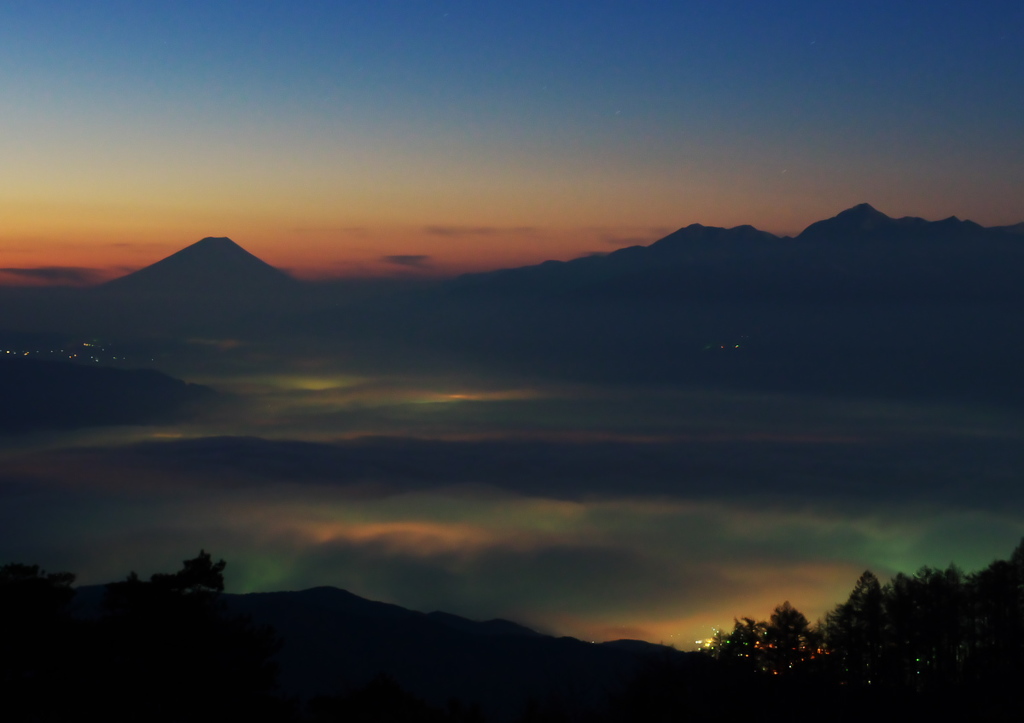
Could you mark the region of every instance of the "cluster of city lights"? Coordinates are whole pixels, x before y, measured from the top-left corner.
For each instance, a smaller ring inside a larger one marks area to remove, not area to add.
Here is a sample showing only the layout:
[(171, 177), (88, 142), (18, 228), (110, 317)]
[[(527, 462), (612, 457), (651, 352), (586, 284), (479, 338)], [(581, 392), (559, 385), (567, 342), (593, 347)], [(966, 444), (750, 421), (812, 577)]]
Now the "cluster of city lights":
[(107, 363), (112, 362), (125, 362), (129, 360), (124, 354), (108, 348), (100, 342), (76, 342), (65, 345), (61, 348), (32, 348), (20, 347), (0, 348), (0, 355), (27, 357), (50, 360), (63, 360), (75, 362)]

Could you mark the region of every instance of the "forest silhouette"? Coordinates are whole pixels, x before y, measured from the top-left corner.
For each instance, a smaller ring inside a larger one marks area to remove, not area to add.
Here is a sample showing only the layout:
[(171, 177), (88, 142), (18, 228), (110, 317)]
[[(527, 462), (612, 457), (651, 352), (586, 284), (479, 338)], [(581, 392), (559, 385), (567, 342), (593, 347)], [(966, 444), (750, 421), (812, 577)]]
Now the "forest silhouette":
[[(978, 572), (923, 567), (914, 574), (899, 573), (885, 584), (869, 571), (860, 576), (849, 596), (815, 625), (787, 601), (775, 608), (768, 620), (736, 619), (732, 631), (719, 631), (699, 655), (643, 653), (637, 674), (609, 692), (604, 706), (557, 698), (524, 701), (523, 709), (499, 717), (506, 721), (664, 721), (717, 719), (724, 704), (732, 711), (766, 720), (792, 719), (794, 697), (840, 721), (862, 717), (865, 705), (884, 706), (886, 717), (960, 714), (992, 720), (1018, 719), (1024, 710), (1017, 684), (1024, 670), (1024, 541), (1007, 560), (997, 560)], [(362, 687), (300, 701), (278, 690), (275, 656), (285, 642), (270, 628), (229, 610), (223, 598), (225, 564), (202, 551), (176, 572), (141, 580), (135, 573), (106, 586), (99, 615), (74, 615), (74, 574), (45, 572), (37, 565), (13, 563), (0, 567), (0, 689), (9, 721), (56, 721), (95, 712), (112, 721), (308, 720), (479, 723), (488, 720), (474, 701), (452, 700), (442, 709), (407, 692), (386, 670)]]

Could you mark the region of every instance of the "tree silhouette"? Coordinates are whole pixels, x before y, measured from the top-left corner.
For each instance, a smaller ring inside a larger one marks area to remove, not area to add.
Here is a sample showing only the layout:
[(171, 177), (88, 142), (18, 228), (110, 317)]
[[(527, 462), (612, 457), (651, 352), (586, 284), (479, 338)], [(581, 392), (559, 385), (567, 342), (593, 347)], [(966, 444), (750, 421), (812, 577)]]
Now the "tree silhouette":
[(792, 606), (788, 600), (773, 611), (766, 629), (766, 642), (765, 659), (771, 672), (778, 675), (788, 675), (805, 670), (810, 662), (817, 657), (819, 636), (811, 627), (806, 617)]
[(73, 679), (74, 660), (72, 654), (80, 640), (80, 627), (68, 616), (67, 607), (74, 595), (71, 585), (75, 577), (69, 573), (46, 573), (38, 565), (8, 564), (0, 568), (0, 698), (3, 702), (3, 716), (5, 720), (59, 719), (72, 713), (65, 700), (57, 699), (52, 695), (54, 689), (61, 689), (73, 699), (75, 691), (68, 686)]
[(877, 577), (869, 571), (865, 571), (858, 580), (847, 601), (828, 613), (823, 628), (824, 641), (833, 654), (832, 665), (843, 682), (861, 685), (871, 685), (879, 682), (883, 657), (885, 618), (883, 607), (883, 589)]
[(969, 602), (962, 572), (951, 565), (946, 571), (923, 566), (915, 575), (897, 574), (885, 589), (885, 609), (888, 620), (888, 632), (895, 671), (906, 687), (919, 690), (936, 689), (960, 682), (968, 650), (967, 625), (969, 618)]
[(182, 569), (172, 574), (155, 574), (146, 582), (132, 572), (125, 581), (109, 584), (104, 603), (109, 615), (102, 621), (104, 637), (111, 643), (106, 663), (138, 707), (161, 701), (160, 709), (148, 720), (167, 721), (200, 721), (239, 717), (258, 720), (277, 712), (269, 693), (275, 685), (276, 667), (271, 658), (281, 645), (271, 629), (256, 627), (246, 618), (228, 615), (218, 595), (223, 589), (224, 560), (215, 563), (204, 550), (195, 558), (184, 561)]
[(746, 617), (734, 620), (733, 631), (727, 636), (717, 635), (713, 645), (713, 656), (737, 671), (753, 672), (762, 670), (764, 663), (763, 657), (766, 647), (767, 623)]
[(5, 620), (15, 617), (21, 620), (40, 618), (50, 619), (62, 613), (75, 594), (71, 586), (76, 576), (68, 572), (47, 573), (38, 566), (13, 563), (0, 567), (0, 615)]
[(1010, 561), (997, 560), (970, 578), (971, 594), (973, 601), (973, 635), (972, 656), (975, 660), (974, 678), (989, 679), (996, 676), (1007, 679), (1018, 676), (1024, 666), (1024, 588), (1021, 572), (1017, 565)]

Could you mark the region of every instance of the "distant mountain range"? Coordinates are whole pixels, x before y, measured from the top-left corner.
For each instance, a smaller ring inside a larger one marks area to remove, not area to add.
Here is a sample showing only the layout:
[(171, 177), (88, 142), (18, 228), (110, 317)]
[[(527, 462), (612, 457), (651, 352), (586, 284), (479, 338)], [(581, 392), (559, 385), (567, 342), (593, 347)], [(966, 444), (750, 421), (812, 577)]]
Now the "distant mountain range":
[(603, 255), (464, 276), (435, 284), (405, 285), (311, 284), (294, 280), (226, 239), (205, 239), (149, 267), (89, 290), (7, 292), (8, 303), (0, 303), (0, 330), (62, 332), (125, 339), (245, 339), (344, 357), (367, 372), (422, 370), (426, 363), (443, 370), (463, 366), (584, 381), (677, 383), (748, 389), (898, 396), (938, 394), (1024, 404), (1024, 392), (1011, 382), (1024, 360), (1024, 225), (989, 228), (957, 219), (892, 218), (863, 203), (810, 226), (795, 237), (780, 237), (745, 225), (728, 229), (691, 224), (647, 246), (634, 246)]
[[(779, 237), (747, 225), (727, 229), (691, 224), (647, 246), (632, 246), (601, 256), (586, 256), (566, 262), (550, 261), (531, 266), (466, 275), (452, 281), (450, 289), (564, 295), (587, 290), (595, 292), (603, 288), (648, 294), (669, 291), (686, 296), (743, 297), (760, 294), (909, 294), (930, 283), (944, 286), (944, 293), (963, 293), (966, 283), (982, 294), (1019, 294), (1019, 273), (1024, 267), (1024, 224), (988, 228), (952, 217), (933, 223), (917, 217), (891, 218), (865, 203), (852, 207), (831, 218), (813, 223), (796, 237)], [(252, 255), (230, 239), (208, 237), (146, 268), (100, 285), (99, 289), (124, 295), (173, 297), (247, 297), (294, 292), (301, 283)]]
[[(989, 228), (953, 217), (933, 222), (914, 217), (892, 218), (862, 203), (827, 219), (812, 224), (796, 237), (779, 237), (746, 225), (728, 229), (691, 224), (647, 246), (632, 246), (605, 255), (462, 276), (448, 283), (449, 293), (567, 298), (582, 296), (667, 296), (686, 299), (779, 299), (795, 301), (818, 299), (859, 298), (877, 300), (900, 298), (1024, 298), (1020, 279), (1024, 273), (1024, 225)], [(254, 256), (227, 238), (206, 238), (150, 266), (97, 287), (105, 295), (143, 299), (213, 299), (257, 303), (293, 297), (303, 284)]]
[[(758, 391), (968, 400), (1024, 404), (1024, 391), (1014, 382), (1024, 357), (1024, 238), (1012, 228), (988, 228), (953, 218), (932, 222), (914, 218), (892, 219), (864, 203), (811, 226), (796, 237), (778, 237), (746, 225), (729, 229), (689, 225), (650, 245), (625, 248), (603, 255), (464, 276), (448, 281), (440, 292), (407, 305), (398, 323), (416, 332), (421, 345), (495, 371), (538, 374), (579, 381), (673, 384)], [(372, 341), (388, 321), (377, 319), (361, 328), (351, 309), (333, 314), (338, 335)]]
[(542, 296), (562, 299), (604, 297), (666, 297), (696, 300), (730, 300), (827, 301), (860, 299), (874, 302), (901, 299), (1023, 299), (1024, 243), (1018, 226), (988, 228), (952, 217), (935, 222), (909, 217), (894, 219), (863, 203), (828, 219), (811, 224), (796, 237), (779, 237), (746, 225), (728, 229), (691, 224), (647, 246), (634, 246), (603, 255), (464, 276), (450, 283), (454, 294)]

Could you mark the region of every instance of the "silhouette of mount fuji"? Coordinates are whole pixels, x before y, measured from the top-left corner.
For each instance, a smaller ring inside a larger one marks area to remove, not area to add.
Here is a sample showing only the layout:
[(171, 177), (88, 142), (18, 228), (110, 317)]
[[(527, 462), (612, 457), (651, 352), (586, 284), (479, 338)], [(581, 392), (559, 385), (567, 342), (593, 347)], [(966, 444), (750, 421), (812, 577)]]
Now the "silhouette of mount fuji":
[(306, 285), (250, 253), (228, 238), (208, 237), (138, 271), (86, 290), (74, 313), (79, 317), (75, 323), (90, 333), (120, 336), (137, 334), (152, 335), (238, 334), (240, 325), (258, 325), (295, 301)]
[(106, 283), (99, 287), (107, 291), (148, 296), (174, 296), (178, 295), (213, 296), (247, 296), (286, 291), (299, 283), (282, 271), (266, 263), (226, 237), (207, 237), (145, 268)]

